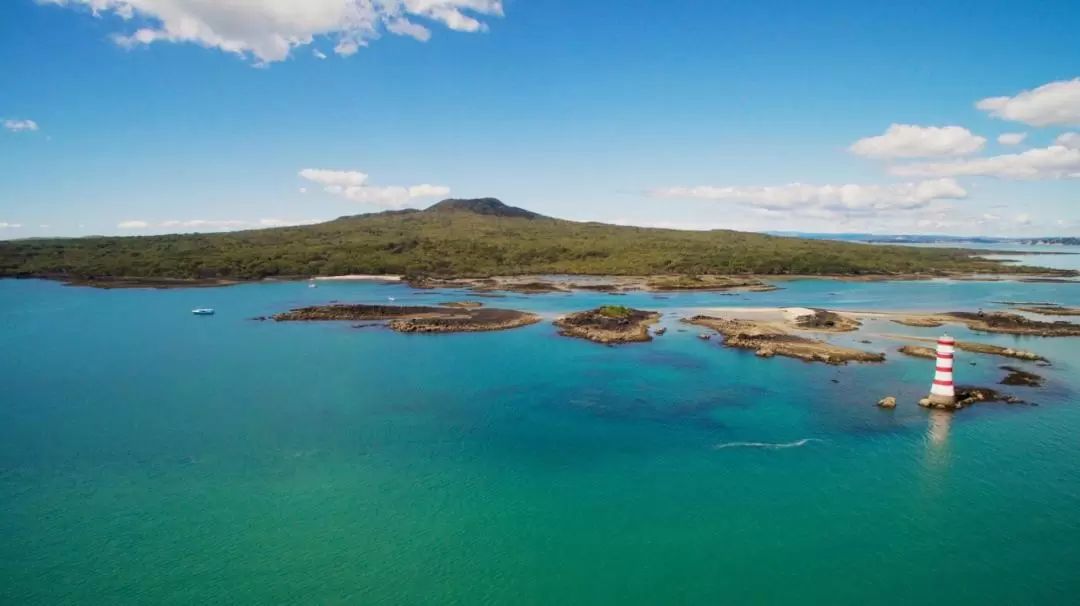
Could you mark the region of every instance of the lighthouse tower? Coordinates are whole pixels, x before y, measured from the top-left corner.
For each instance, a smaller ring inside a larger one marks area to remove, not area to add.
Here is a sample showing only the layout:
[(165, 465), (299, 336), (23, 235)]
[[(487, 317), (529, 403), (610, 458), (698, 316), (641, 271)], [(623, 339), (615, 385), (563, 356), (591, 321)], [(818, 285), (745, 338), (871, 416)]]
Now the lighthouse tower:
[(956, 401), (953, 377), (955, 346), (955, 339), (948, 335), (944, 335), (937, 340), (936, 372), (929, 396), (930, 406), (949, 408), (955, 406)]

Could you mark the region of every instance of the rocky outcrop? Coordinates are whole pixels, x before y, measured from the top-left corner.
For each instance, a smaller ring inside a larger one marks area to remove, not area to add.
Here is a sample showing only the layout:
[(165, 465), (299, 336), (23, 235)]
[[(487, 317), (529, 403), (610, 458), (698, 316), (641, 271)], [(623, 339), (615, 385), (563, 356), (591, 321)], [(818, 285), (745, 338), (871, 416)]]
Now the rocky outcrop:
[(779, 355), (798, 359), (808, 362), (821, 362), (834, 365), (843, 365), (849, 362), (884, 362), (885, 358), (884, 354), (864, 351), (835, 345), (785, 332), (771, 323), (746, 320), (731, 320), (706, 316), (696, 316), (682, 321), (692, 324), (709, 328), (725, 336), (724, 346), (750, 350), (760, 357), (767, 358)]
[(895, 397), (891, 396), (886, 397), (881, 399), (877, 404), (878, 407), (887, 409), (891, 409), (896, 407), (897, 401)]
[(898, 351), (908, 356), (931, 359), (936, 359), (936, 350), (933, 348), (920, 346), (907, 345), (900, 347)]
[(501, 331), (534, 324), (540, 321), (540, 317), (535, 314), (511, 310), (488, 309), (462, 317), (444, 317), (410, 318), (394, 320), (390, 322), (390, 328), (398, 332), (407, 333), (444, 333)]
[(398, 332), (417, 333), (474, 332), (505, 330), (540, 322), (540, 317), (535, 314), (515, 310), (497, 309), (459, 309), (444, 307), (364, 305), (335, 304), (300, 308), (272, 316), (273, 320), (278, 322), (299, 321), (389, 321), (389, 327)]
[(1011, 366), (1005, 365), (1000, 368), (1010, 373), (999, 382), (1003, 385), (1033, 387), (1041, 387), (1044, 379), (1040, 375)]
[(560, 328), (560, 335), (587, 339), (598, 343), (613, 344), (650, 341), (652, 337), (649, 333), (649, 326), (661, 319), (658, 312), (638, 310), (619, 306), (605, 306), (592, 310), (568, 315), (555, 321), (555, 326)]
[(907, 326), (916, 327), (939, 327), (944, 325), (943, 321), (937, 319), (926, 317), (907, 317), (905, 318), (895, 319), (891, 322)]
[(798, 328), (808, 330), (835, 332), (850, 332), (858, 330), (862, 324), (858, 320), (823, 309), (814, 309), (811, 313), (798, 316), (793, 323)]
[(945, 403), (926, 398), (919, 401), (919, 405), (924, 407), (945, 410), (958, 410), (979, 403), (1002, 402), (1009, 404), (1027, 404), (1024, 400), (989, 388), (965, 386), (959, 386), (954, 389), (956, 394), (954, 403)]
[(645, 287), (652, 292), (679, 291), (723, 291), (766, 292), (778, 290), (780, 288), (757, 279), (728, 276), (714, 276), (710, 275), (696, 276), (683, 275), (679, 276), (658, 276), (650, 278), (645, 282)]
[(963, 322), (970, 330), (984, 332), (1051, 337), (1080, 336), (1080, 325), (1064, 321), (1047, 322), (1029, 319), (1021, 315), (1003, 312), (974, 313), (968, 312), (950, 312), (947, 316)]
[(1015, 308), (1016, 310), (1040, 315), (1059, 316), (1080, 316), (1080, 308), (1073, 308), (1056, 305), (1048, 305), (1044, 306), (1020, 306)]
[(962, 351), (1005, 357), (1027, 361), (1038, 362), (1048, 362), (1048, 360), (1042, 356), (1033, 352), (1006, 347), (974, 342), (962, 341), (956, 343), (956, 348)]
[(483, 307), (483, 303), (476, 301), (455, 301), (449, 302), (440, 303), (440, 307), (444, 307), (458, 309), (474, 309)]

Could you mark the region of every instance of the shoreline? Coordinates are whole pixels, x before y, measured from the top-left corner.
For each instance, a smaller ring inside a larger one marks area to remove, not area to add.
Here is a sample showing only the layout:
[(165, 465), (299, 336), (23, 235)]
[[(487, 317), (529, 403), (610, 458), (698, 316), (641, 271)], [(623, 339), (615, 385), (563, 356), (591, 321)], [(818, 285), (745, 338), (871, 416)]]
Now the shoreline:
[[(924, 281), (1051, 283), (1080, 283), (1080, 273), (1073, 270), (1054, 270), (1045, 272), (1012, 274), (1004, 273), (893, 274), (759, 275), (755, 274), (705, 275), (696, 283), (687, 283), (690, 277), (670, 274), (646, 275), (611, 275), (581, 274), (494, 276), (483, 278), (447, 278), (427, 279), (434, 289), (472, 289), (482, 292), (505, 290), (527, 294), (540, 294), (544, 292), (605, 292), (619, 294), (638, 291), (669, 294), (688, 292), (768, 292), (783, 288), (777, 284), (797, 281), (820, 280), (843, 282), (901, 282)], [(67, 286), (108, 289), (129, 288), (170, 289), (220, 287), (259, 283), (315, 281), (320, 282), (370, 282), (392, 284), (414, 284), (414, 280), (398, 274), (349, 274), (329, 276), (277, 276), (257, 279), (140, 277), (134, 276), (82, 278), (55, 274), (0, 276), (0, 279), (26, 280), (33, 279), (60, 282)]]

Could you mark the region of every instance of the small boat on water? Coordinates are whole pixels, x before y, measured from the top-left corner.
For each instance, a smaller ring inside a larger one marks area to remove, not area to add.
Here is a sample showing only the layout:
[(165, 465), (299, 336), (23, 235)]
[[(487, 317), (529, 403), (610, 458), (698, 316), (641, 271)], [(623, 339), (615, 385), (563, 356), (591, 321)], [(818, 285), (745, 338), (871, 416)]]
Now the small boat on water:
[(214, 315), (215, 310), (211, 308), (197, 308), (192, 310), (192, 314), (197, 315)]
[(310, 288), (317, 288), (317, 285), (315, 281), (314, 280), (310, 280), (312, 281), (309, 281), (308, 286)]

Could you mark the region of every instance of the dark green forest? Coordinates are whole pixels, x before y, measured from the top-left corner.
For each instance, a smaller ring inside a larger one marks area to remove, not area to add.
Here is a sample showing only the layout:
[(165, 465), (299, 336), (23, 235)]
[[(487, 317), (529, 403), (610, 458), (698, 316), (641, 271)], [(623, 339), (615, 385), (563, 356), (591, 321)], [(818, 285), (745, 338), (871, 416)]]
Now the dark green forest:
[(582, 223), (543, 217), (487, 199), (478, 201), (449, 200), (424, 211), (399, 211), (346, 217), (316, 225), (209, 234), (21, 240), (0, 242), (0, 276), (93, 279), (128, 277), (196, 279), (252, 279), (361, 273), (443, 277), (474, 277), (544, 273), (632, 275), (671, 274), (850, 275), (1001, 271), (1000, 263), (975, 258), (970, 251), (874, 245), (782, 237), (732, 231), (695, 232)]

